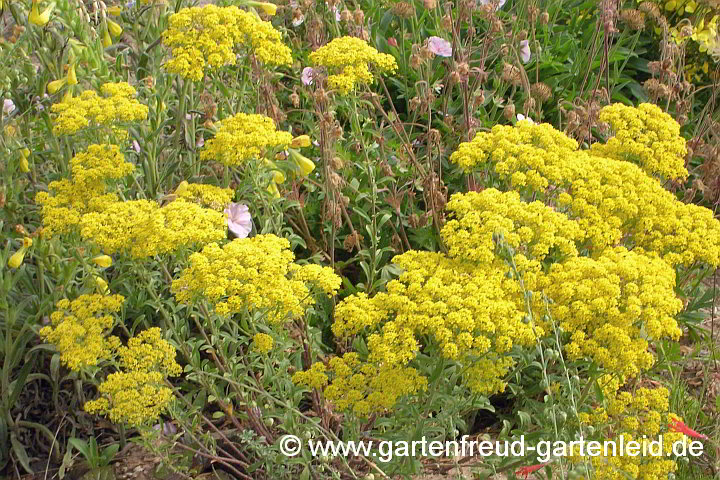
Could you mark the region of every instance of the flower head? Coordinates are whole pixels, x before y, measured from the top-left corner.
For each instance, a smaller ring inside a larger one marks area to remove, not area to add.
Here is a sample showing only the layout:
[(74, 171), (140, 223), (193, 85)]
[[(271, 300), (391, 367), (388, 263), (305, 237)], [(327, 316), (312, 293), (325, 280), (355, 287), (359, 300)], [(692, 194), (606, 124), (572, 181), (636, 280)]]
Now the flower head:
[(227, 216), (228, 229), (238, 238), (246, 238), (252, 230), (252, 219), (247, 205), (236, 203), (231, 203), (224, 211)]
[(312, 85), (313, 81), (313, 71), (312, 67), (305, 67), (302, 72), (301, 80), (304, 85)]
[(8, 115), (14, 111), (16, 107), (11, 99), (4, 99), (3, 106), (3, 113), (4, 115)]
[(436, 55), (444, 57), (452, 57), (452, 47), (449, 41), (439, 37), (435, 36), (431, 36), (428, 40), (428, 47), (430, 51)]
[(520, 42), (520, 47), (519, 52), (523, 63), (528, 63), (531, 57), (531, 52), (529, 46), (529, 42), (528, 40), (524, 40)]

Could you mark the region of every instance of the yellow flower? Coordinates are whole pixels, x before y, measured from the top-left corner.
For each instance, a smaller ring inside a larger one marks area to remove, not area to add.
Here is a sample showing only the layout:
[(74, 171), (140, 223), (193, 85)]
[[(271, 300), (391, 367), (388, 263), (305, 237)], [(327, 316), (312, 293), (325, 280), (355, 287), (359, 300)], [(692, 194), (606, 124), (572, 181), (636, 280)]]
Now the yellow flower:
[(104, 294), (108, 292), (108, 285), (106, 281), (102, 278), (98, 276), (94, 276), (94, 280), (97, 287), (100, 292)]
[[(211, 4), (200, 7), (184, 8), (170, 16), (168, 29), (163, 34), (164, 44), (171, 48), (172, 58), (166, 62), (165, 67), (168, 72), (176, 73), (193, 81), (200, 81), (207, 70), (236, 64), (237, 59), (235, 50), (237, 45), (244, 45), (262, 62), (275, 65), (289, 65), (293, 62), (290, 49), (282, 43), (282, 34), (268, 22), (260, 20), (257, 14), (244, 11), (235, 6), (221, 7)], [(275, 5), (265, 4), (267, 9), (272, 9)]]
[(63, 78), (51, 82), (48, 84), (47, 89), (50, 94), (54, 94), (67, 83), (67, 78)]
[(311, 145), (311, 141), (309, 135), (300, 135), (302, 136), (295, 137), (293, 138), (291, 144), (289, 145), (293, 148), (301, 148), (308, 147)]
[(50, 15), (55, 6), (54, 2), (49, 5), (42, 13), (39, 13), (37, 2), (33, 0), (33, 4), (28, 19), (30, 22), (38, 26), (44, 26), (48, 23), (50, 19)]
[(290, 157), (295, 163), (300, 170), (302, 176), (306, 176), (314, 170), (315, 166), (314, 162), (301, 154), (297, 150), (291, 149), (289, 151)]
[(117, 37), (122, 34), (123, 29), (120, 25), (113, 21), (108, 19), (107, 21), (108, 29), (109, 31), (112, 36)]
[(67, 79), (67, 84), (70, 85), (74, 85), (78, 83), (77, 76), (76, 77), (75, 63), (71, 64), (68, 70)]
[(107, 28), (106, 27), (103, 31), (102, 44), (104, 48), (109, 48), (112, 44), (112, 40), (109, 32)]
[(107, 268), (111, 266), (112, 264), (112, 259), (110, 256), (106, 255), (100, 255), (93, 258), (92, 262), (99, 266), (103, 268)]
[(261, 8), (267, 15), (272, 16), (276, 15), (277, 7), (275, 4), (267, 2), (261, 2), (251, 1), (247, 4), (254, 7)]
[(25, 173), (29, 172), (29, 161), (30, 151), (27, 147), (21, 150), (20, 168), (21, 172)]
[(254, 335), (252, 349), (259, 353), (265, 354), (271, 351), (273, 344), (273, 339), (270, 335), (263, 333), (259, 333)]
[(277, 198), (280, 198), (281, 196), (277, 187), (277, 183), (273, 181), (268, 185), (267, 190), (270, 194)]
[(216, 123), (217, 129), (214, 138), (207, 141), (203, 150), (200, 154), (201, 160), (215, 160), (229, 166), (239, 166), (254, 158), (260, 158), (264, 156), (267, 150), (276, 149), (285, 149), (292, 141), (292, 136), (289, 132), (277, 131), (274, 121), (265, 115), (240, 113)]
[(119, 5), (115, 5), (113, 6), (108, 8), (107, 11), (110, 15), (116, 16), (120, 16), (123, 9), (123, 7)]
[(343, 94), (347, 94), (359, 83), (371, 83), (374, 79), (369, 69), (372, 63), (380, 72), (394, 73), (398, 68), (394, 57), (388, 54), (380, 53), (365, 41), (358, 38), (345, 36), (337, 38), (310, 54), (310, 60), (315, 65), (325, 66), (329, 70), (328, 85)]
[(18, 251), (13, 254), (8, 261), (8, 266), (15, 269), (20, 267), (23, 262), (24, 258), (27, 248), (21, 247)]

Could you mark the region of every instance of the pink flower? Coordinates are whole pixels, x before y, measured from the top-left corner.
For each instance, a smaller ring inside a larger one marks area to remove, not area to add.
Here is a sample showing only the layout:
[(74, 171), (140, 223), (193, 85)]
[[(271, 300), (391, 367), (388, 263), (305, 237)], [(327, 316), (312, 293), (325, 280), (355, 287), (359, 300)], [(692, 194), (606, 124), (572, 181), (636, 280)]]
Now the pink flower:
[(397, 40), (393, 37), (389, 37), (387, 40), (389, 45), (393, 47), (397, 47), (398, 45)]
[(428, 40), (428, 47), (430, 51), (436, 55), (444, 57), (452, 57), (452, 48), (450, 43), (446, 40), (436, 36), (431, 36)]
[(305, 67), (302, 72), (301, 80), (304, 85), (312, 85), (313, 81), (313, 69), (310, 67)]
[(531, 58), (531, 54), (529, 46), (529, 42), (528, 40), (524, 40), (520, 42), (520, 48), (519, 52), (523, 63), (527, 63), (530, 59)]
[(8, 115), (14, 111), (16, 107), (11, 99), (4, 99), (3, 106), (3, 114)]
[(227, 216), (228, 229), (238, 238), (246, 238), (252, 230), (252, 219), (247, 205), (236, 203), (230, 203), (224, 212)]

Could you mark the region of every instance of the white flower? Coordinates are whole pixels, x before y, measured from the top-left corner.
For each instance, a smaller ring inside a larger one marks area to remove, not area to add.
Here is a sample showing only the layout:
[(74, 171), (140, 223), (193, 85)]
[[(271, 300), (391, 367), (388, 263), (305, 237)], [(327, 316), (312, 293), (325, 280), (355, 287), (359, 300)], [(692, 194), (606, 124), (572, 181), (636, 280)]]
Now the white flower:
[(428, 47), (430, 51), (436, 55), (444, 57), (452, 57), (452, 48), (450, 42), (442, 38), (435, 36), (431, 36), (428, 40)]
[(302, 72), (301, 80), (304, 85), (312, 85), (313, 81), (313, 69), (310, 67), (305, 67)]
[(236, 203), (230, 203), (224, 212), (227, 216), (228, 229), (238, 238), (246, 238), (252, 230), (252, 219), (247, 205)]
[(529, 46), (529, 42), (528, 40), (524, 40), (520, 42), (520, 48), (519, 52), (523, 63), (527, 63), (530, 59), (531, 58), (531, 54)]
[(536, 123), (530, 118), (526, 117), (522, 114), (517, 114), (517, 122), (526, 120), (532, 124)]
[(11, 99), (4, 99), (3, 108), (3, 114), (8, 115), (14, 111), (16, 107)]
[(292, 22), (292, 26), (297, 27), (303, 24), (305, 19), (305, 16), (301, 13), (299, 13), (299, 15), (293, 18)]
[(503, 7), (506, 2), (506, 0), (499, 0), (499, 2), (496, 1), (498, 0), (478, 0), (479, 4), (482, 5), (487, 5), (493, 3), (497, 3), (495, 10), (496, 11)]

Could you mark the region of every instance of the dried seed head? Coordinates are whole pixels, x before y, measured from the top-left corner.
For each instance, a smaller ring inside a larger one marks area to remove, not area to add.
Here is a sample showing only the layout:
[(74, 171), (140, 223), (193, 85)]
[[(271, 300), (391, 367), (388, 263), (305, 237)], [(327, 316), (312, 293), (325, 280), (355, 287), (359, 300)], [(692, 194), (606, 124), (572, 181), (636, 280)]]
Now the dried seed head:
[(360, 250), (360, 244), (364, 237), (356, 231), (353, 231), (352, 233), (346, 236), (343, 246), (346, 251), (350, 252), (354, 249)]
[(298, 94), (294, 91), (289, 97), (292, 104), (294, 108), (298, 108), (300, 104), (300, 98)]
[(364, 23), (364, 13), (362, 10), (358, 9), (353, 12), (353, 18), (354, 22), (358, 25), (363, 25)]
[(345, 22), (349, 22), (352, 18), (352, 14), (349, 9), (345, 9), (341, 12), (340, 17), (341, 21)]
[(550, 17), (549, 13), (546, 11), (542, 13), (540, 17), (540, 24), (542, 25), (546, 25), (549, 23)]
[(528, 5), (527, 11), (528, 11), (529, 22), (532, 23), (530, 24), (535, 23), (539, 14), (539, 8), (533, 5)]
[(551, 88), (546, 84), (542, 82), (533, 84), (530, 88), (530, 95), (541, 103), (543, 103), (547, 101), (551, 98), (552, 94)]
[(508, 63), (505, 63), (503, 67), (502, 80), (507, 82), (515, 86), (519, 86), (522, 80), (521, 73), (518, 67)]
[(413, 4), (409, 2), (400, 2), (393, 5), (392, 12), (396, 16), (403, 18), (412, 18), (415, 14), (415, 8)]
[(632, 30), (636, 31), (640, 31), (644, 30), (645, 26), (645, 13), (639, 10), (635, 9), (625, 9), (620, 12), (619, 16), (620, 20), (628, 26)]
[(341, 170), (344, 168), (345, 164), (344, 160), (340, 157), (338, 156), (334, 156), (330, 161), (330, 165), (333, 170)]
[(503, 111), (503, 115), (505, 119), (509, 121), (515, 118), (516, 113), (515, 105), (511, 103), (511, 104), (506, 105), (506, 106)]
[(643, 86), (647, 90), (651, 97), (660, 98), (664, 98), (669, 99), (673, 96), (673, 92), (671, 88), (667, 85), (661, 82), (654, 78), (651, 78), (644, 82)]
[(534, 98), (530, 97), (528, 97), (525, 101), (523, 105), (523, 111), (528, 112), (534, 109), (536, 105), (536, 102)]
[(442, 28), (448, 31), (452, 31), (452, 17), (449, 15), (451, 14), (447, 14), (443, 16), (441, 20), (441, 24)]
[(437, 4), (436, 0), (424, 0), (424, 2), (423, 2), (426, 9), (432, 9), (436, 8)]

